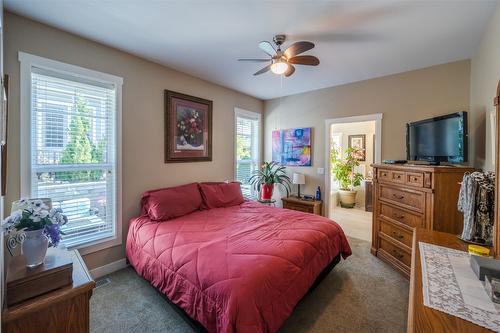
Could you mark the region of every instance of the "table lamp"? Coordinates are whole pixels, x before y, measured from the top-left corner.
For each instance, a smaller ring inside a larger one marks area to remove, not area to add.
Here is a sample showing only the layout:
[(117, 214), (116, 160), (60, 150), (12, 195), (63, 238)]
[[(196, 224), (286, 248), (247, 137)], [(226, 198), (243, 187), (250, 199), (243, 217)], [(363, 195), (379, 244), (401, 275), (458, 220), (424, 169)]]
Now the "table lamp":
[(297, 184), (298, 186), (298, 195), (299, 199), (301, 197), (300, 190), (300, 185), (304, 185), (305, 183), (305, 177), (303, 174), (297, 173), (293, 173), (293, 177), (292, 182), (293, 184)]

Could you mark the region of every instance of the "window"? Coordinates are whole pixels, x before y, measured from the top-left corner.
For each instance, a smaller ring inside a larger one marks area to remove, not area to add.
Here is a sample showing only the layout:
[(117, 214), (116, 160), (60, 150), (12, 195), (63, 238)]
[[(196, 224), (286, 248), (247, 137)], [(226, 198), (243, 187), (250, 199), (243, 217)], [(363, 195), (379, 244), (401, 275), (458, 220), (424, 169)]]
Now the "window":
[(40, 110), (42, 108), (47, 111), (43, 113), (44, 119), (42, 123), (44, 127), (42, 130), (44, 137), (43, 136), (44, 148), (52, 148), (56, 149), (63, 148), (64, 142), (64, 119), (63, 110), (54, 105), (46, 104), (39, 106)]
[(244, 196), (249, 198), (255, 195), (248, 181), (254, 170), (258, 169), (260, 164), (260, 114), (238, 109), (235, 112), (236, 151), (235, 154), (235, 179), (242, 184), (242, 191)]
[(68, 217), (68, 223), (61, 229), (64, 233), (62, 241), (67, 247), (85, 247), (107, 241), (109, 246), (121, 243), (121, 230), (118, 213), (121, 199), (119, 191), (119, 160), (118, 149), (120, 141), (118, 126), (120, 113), (121, 79), (104, 73), (100, 73), (26, 54), (20, 52), (22, 87), (30, 88), (21, 92), (22, 124), (23, 151), (21, 183), (23, 196), (34, 198), (51, 198), (53, 207), (61, 208)]

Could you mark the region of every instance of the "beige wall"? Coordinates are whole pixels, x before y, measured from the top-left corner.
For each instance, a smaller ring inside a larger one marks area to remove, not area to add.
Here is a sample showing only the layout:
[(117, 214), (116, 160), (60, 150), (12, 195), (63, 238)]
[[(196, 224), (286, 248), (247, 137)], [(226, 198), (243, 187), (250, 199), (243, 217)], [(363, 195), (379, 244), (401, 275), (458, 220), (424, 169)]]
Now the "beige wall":
[[(271, 133), (273, 129), (300, 127), (313, 127), (313, 160), (312, 167), (288, 168), (292, 171), (305, 173), (308, 181), (304, 192), (313, 193), (318, 184), (324, 189), (324, 175), (317, 174), (317, 168), (325, 168), (325, 119), (379, 113), (383, 113), (382, 128), (382, 159), (405, 159), (405, 123), (430, 117), (458, 111), (469, 110), (470, 67), (469, 60), (465, 60), (437, 66), (369, 80), (271, 100), (265, 102), (264, 133), (264, 144), (265, 160), (271, 160)], [(477, 133), (475, 125), (476, 118), (473, 114), (470, 121), (471, 127), (471, 141), (482, 141), (482, 133)], [(474, 147), (471, 147), (470, 157), (474, 156)]]
[[(19, 111), (19, 73), (18, 50), (48, 58), (123, 77), (123, 173), (122, 177), (123, 191), (123, 239), (126, 239), (128, 222), (131, 217), (138, 215), (140, 195), (145, 190), (197, 181), (233, 179), (234, 108), (237, 107), (251, 111), (262, 112), (263, 106), (262, 101), (212, 83), (207, 82), (120, 51), (47, 26), (7, 12), (5, 18), (5, 72), (10, 75), (11, 84), (10, 95), (8, 177), (6, 204), (10, 208), (10, 202), (18, 198), (20, 189), (19, 169), (20, 116)], [(164, 114), (163, 89), (173, 90), (207, 99), (213, 100), (213, 162), (193, 163), (164, 164)], [(84, 256), (90, 269), (124, 258), (124, 245)]]
[(483, 36), (479, 47), (471, 61), (471, 111), (477, 114), (478, 121), (476, 125), (476, 131), (485, 133), (486, 143), (476, 148), (482, 150), (481, 155), (484, 159), (479, 160), (478, 165), (488, 170), (494, 170), (494, 130), (492, 130), (491, 116), (494, 112), (493, 99), (496, 95), (497, 84), (500, 78), (500, 5), (497, 5), (495, 12)]

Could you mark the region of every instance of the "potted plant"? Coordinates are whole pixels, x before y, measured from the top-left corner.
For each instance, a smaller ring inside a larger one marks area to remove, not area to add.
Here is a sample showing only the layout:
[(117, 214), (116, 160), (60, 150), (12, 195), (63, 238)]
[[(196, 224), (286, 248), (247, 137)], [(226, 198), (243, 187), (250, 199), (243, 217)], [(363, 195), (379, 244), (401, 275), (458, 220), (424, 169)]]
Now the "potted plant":
[(288, 197), (290, 190), (291, 181), (285, 172), (285, 167), (280, 165), (273, 161), (271, 162), (265, 162), (262, 166), (260, 170), (255, 170), (249, 180), (249, 182), (260, 194), (260, 200), (271, 200), (274, 188), (274, 184), (278, 184), (284, 187)]
[(363, 178), (362, 174), (354, 171), (354, 167), (359, 166), (359, 161), (354, 156), (356, 152), (356, 148), (348, 148), (346, 151), (346, 158), (343, 160), (339, 157), (338, 150), (332, 149), (331, 156), (332, 174), (334, 175), (335, 179), (339, 181), (340, 188), (339, 189), (339, 194), (341, 207), (346, 208), (354, 208), (357, 191), (354, 190), (355, 187), (360, 185)]
[[(62, 209), (52, 209), (39, 199), (35, 199), (31, 200), (21, 199), (17, 204), (18, 209), (12, 212), (12, 214), (4, 220), (3, 228), (9, 236), (9, 244), (13, 242), (16, 243), (21, 243), (22, 253), (26, 260), (27, 267), (35, 267), (43, 263), (48, 246), (57, 246), (63, 233), (60, 229), (68, 221), (66, 216), (62, 214)], [(13, 234), (17, 231), (17, 235)]]

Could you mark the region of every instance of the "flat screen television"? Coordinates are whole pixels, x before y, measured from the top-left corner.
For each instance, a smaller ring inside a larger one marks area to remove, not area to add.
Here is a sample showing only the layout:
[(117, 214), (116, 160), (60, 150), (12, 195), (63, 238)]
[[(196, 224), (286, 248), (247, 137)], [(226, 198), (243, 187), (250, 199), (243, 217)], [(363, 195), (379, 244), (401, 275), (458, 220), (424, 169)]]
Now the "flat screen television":
[(412, 161), (428, 161), (430, 164), (437, 165), (441, 162), (454, 163), (463, 163), (468, 161), (468, 140), (467, 117), (467, 112), (464, 111), (414, 122), (407, 124), (407, 137), (406, 141), (407, 147), (407, 160)]

